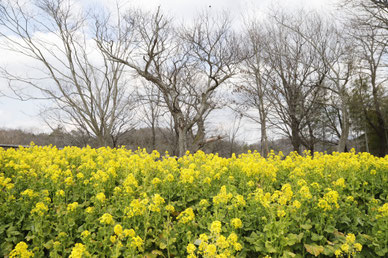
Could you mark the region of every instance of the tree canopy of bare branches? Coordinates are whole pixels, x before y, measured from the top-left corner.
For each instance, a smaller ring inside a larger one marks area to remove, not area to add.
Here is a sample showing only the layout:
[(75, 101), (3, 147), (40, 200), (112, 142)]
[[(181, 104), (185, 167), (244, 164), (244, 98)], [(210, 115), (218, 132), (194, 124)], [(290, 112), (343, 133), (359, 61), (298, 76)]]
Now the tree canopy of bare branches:
[[(123, 20), (120, 24), (111, 25), (109, 21), (99, 24), (96, 39), (100, 48), (109, 58), (134, 70), (138, 75), (152, 83), (159, 89), (162, 94), (164, 102), (174, 122), (174, 128), (178, 141), (178, 155), (182, 155), (188, 150), (190, 145), (200, 145), (204, 142), (205, 132), (204, 123), (209, 112), (215, 108), (217, 104), (213, 99), (216, 89), (225, 83), (237, 73), (237, 65), (240, 61), (238, 41), (231, 28), (230, 19), (226, 16), (212, 17), (208, 14), (203, 14), (192, 24), (179, 28), (158, 9), (154, 14), (134, 11), (126, 13)], [(188, 135), (196, 126), (196, 133), (193, 137), (193, 142), (188, 143)], [(119, 54), (111, 51), (113, 46), (124, 50)], [(109, 25), (114, 28), (113, 33), (107, 33)]]
[[(68, 0), (40, 0), (32, 2), (20, 2), (16, 0), (5, 0), (0, 2), (0, 35), (3, 41), (2, 47), (19, 55), (29, 58), (36, 66), (23, 73), (10, 71), (3, 67), (2, 74), (8, 81), (15, 94), (22, 99), (33, 98), (38, 96), (31, 96), (29, 88), (36, 90), (53, 104), (45, 114), (49, 123), (53, 123), (53, 119), (76, 128), (92, 136), (97, 138), (100, 146), (113, 146), (121, 134), (129, 129), (131, 125), (131, 112), (133, 107), (128, 94), (128, 83), (124, 75), (124, 65), (107, 59), (98, 48), (90, 36), (92, 29), (88, 14)], [(114, 47), (109, 50), (120, 56), (120, 49)]]

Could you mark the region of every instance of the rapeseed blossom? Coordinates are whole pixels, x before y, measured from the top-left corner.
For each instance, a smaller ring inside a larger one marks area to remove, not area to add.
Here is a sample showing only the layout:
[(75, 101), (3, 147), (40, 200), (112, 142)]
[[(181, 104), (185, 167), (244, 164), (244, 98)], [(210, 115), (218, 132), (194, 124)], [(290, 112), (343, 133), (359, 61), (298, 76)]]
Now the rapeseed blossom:
[(23, 196), (27, 196), (31, 198), (37, 195), (35, 193), (32, 189), (27, 189), (20, 194)]
[(171, 213), (175, 211), (175, 209), (173, 205), (169, 204), (165, 206), (166, 211), (170, 212)]
[(67, 211), (75, 211), (79, 205), (78, 202), (74, 202), (70, 204), (68, 204), (67, 209)]
[(161, 205), (165, 203), (164, 197), (163, 199), (160, 195), (161, 194), (155, 194), (152, 198), (152, 202), (149, 207), (151, 211), (156, 212), (160, 212), (160, 209)]
[(116, 224), (114, 228), (114, 233), (118, 236), (119, 236), (123, 233), (123, 229), (121, 225), (120, 224)]
[(123, 235), (126, 237), (135, 237), (136, 235), (135, 231), (132, 229), (126, 229), (123, 231)]
[(213, 197), (213, 203), (217, 205), (224, 204), (226, 204), (233, 196), (233, 194), (229, 193), (227, 193), (226, 186), (224, 186), (226, 185), (222, 186), (218, 195)]
[(84, 230), (81, 234), (81, 236), (85, 238), (89, 236), (90, 234), (91, 233), (87, 230)]
[(180, 214), (177, 218), (179, 222), (185, 224), (189, 222), (194, 220), (195, 219), (195, 215), (192, 208), (188, 208)]
[(217, 249), (215, 245), (214, 244), (210, 244), (206, 247), (205, 251), (205, 255), (208, 257), (212, 257), (216, 255), (217, 253)]
[(35, 207), (31, 211), (32, 214), (36, 213), (37, 214), (40, 216), (42, 216), (48, 211), (48, 207), (42, 202), (38, 202)]
[(242, 226), (242, 221), (238, 218), (233, 218), (231, 221), (231, 225), (236, 229), (241, 228)]
[(379, 215), (377, 215), (377, 218), (384, 217), (388, 217), (388, 203), (385, 203), (384, 205), (378, 208)]
[(113, 224), (114, 222), (112, 215), (108, 213), (104, 213), (106, 214), (103, 214), (99, 220), (101, 224)]
[(72, 250), (71, 254), (70, 254), (69, 258), (82, 258), (84, 254), (85, 252), (86, 254), (86, 247), (81, 243), (76, 243)]
[(24, 242), (19, 242), (11, 252), (9, 255), (10, 258), (17, 257), (27, 258), (32, 257), (34, 256), (33, 252), (29, 251), (28, 250), (28, 245)]
[(136, 248), (140, 251), (143, 250), (143, 241), (141, 237), (139, 236), (134, 236), (136, 237), (132, 237), (132, 241), (131, 246)]
[(187, 250), (188, 255), (189, 254), (193, 254), (195, 252), (196, 248), (194, 244), (190, 243), (189, 245), (188, 243)]
[(96, 199), (100, 202), (103, 203), (106, 199), (106, 197), (104, 193), (99, 193), (96, 195)]
[(221, 231), (222, 226), (220, 221), (214, 221), (211, 223), (210, 230), (211, 232), (217, 234), (219, 234)]
[[(1, 213), (0, 228), (6, 225), (6, 230), (0, 234), (0, 240), (5, 248), (0, 248), (0, 256), (18, 257), (23, 253), (30, 257), (42, 255), (72, 257), (104, 256), (109, 257), (141, 257), (154, 251), (158, 255), (181, 257), (238, 257), (248, 252), (254, 252), (261, 256), (287, 256), (303, 252), (307, 255), (335, 255), (339, 257), (358, 256), (384, 256), (388, 254), (383, 247), (386, 242), (386, 223), (388, 215), (388, 205), (384, 198), (387, 186), (388, 157), (378, 158), (366, 153), (334, 153), (330, 155), (319, 153), (299, 155), (293, 152), (286, 156), (272, 152), (264, 159), (257, 151), (225, 158), (212, 154), (206, 154), (201, 151), (178, 158), (167, 155), (163, 156), (156, 152), (148, 153), (144, 150), (131, 151), (124, 148), (85, 148), (67, 147), (62, 150), (52, 147), (33, 147), (28, 149), (8, 150), (0, 149), (0, 207)], [(15, 246), (15, 238), (27, 241)]]

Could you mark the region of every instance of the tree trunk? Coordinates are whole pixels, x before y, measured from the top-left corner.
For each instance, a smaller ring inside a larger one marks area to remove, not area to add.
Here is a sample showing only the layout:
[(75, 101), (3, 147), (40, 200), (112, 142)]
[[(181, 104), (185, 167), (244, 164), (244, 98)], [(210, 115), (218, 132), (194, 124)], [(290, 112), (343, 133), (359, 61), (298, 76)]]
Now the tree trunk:
[(193, 136), (193, 142), (192, 151), (196, 152), (197, 151), (204, 147), (205, 141), (205, 126), (204, 122), (202, 118), (200, 118), (197, 122), (197, 132), (195, 136)]
[(373, 100), (376, 112), (377, 120), (377, 128), (376, 132), (379, 137), (380, 138), (378, 142), (379, 148), (379, 156), (381, 157), (385, 156), (388, 152), (387, 153), (388, 147), (388, 140), (386, 127), (383, 115), (381, 111), (380, 104), (378, 99), (377, 90), (377, 86), (376, 88), (374, 83), (373, 85)]
[(104, 147), (108, 146), (107, 142), (106, 137), (105, 137), (102, 135), (97, 135), (98, 148), (99, 147)]
[(188, 149), (187, 143), (187, 139), (188, 129), (187, 129), (183, 113), (178, 111), (173, 113), (174, 124), (174, 128), (178, 139), (177, 138), (178, 144), (178, 156), (181, 157), (185, 154)]
[(151, 134), (152, 132), (151, 138), (152, 150), (155, 150), (156, 148), (156, 133), (155, 126), (154, 122), (152, 122), (151, 127)]
[(293, 150), (297, 152), (299, 154), (301, 154), (301, 148), (300, 150), (301, 141), (299, 133), (299, 126), (297, 122), (296, 121), (292, 121), (291, 124), (291, 141), (293, 148)]
[(178, 156), (180, 157), (184, 156), (187, 150), (187, 132), (186, 128), (179, 127), (178, 130)]
[(261, 146), (261, 153), (263, 157), (267, 157), (269, 152), (268, 140), (267, 136), (266, 123), (266, 119), (264, 118), (262, 119), (261, 120), (261, 138), (260, 142)]
[(341, 134), (337, 148), (337, 151), (340, 152), (344, 152), (346, 148), (346, 146), (348, 139), (350, 127), (349, 116), (347, 108), (343, 100), (341, 100), (342, 102), (341, 107), (342, 117)]
[(369, 152), (369, 144), (368, 135), (366, 121), (365, 123), (365, 144), (366, 152), (370, 153)]

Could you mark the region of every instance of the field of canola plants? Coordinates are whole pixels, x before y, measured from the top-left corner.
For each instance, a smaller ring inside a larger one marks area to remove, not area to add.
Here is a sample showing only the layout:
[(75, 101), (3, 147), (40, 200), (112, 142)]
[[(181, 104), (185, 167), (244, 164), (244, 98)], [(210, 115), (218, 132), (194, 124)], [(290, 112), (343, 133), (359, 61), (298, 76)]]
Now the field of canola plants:
[(143, 150), (131, 151), (123, 149), (102, 148), (98, 149), (69, 147), (59, 150), (54, 147), (36, 147), (0, 150), (0, 256), (9, 257), (222, 257), (305, 257), (314, 256), (349, 257), (369, 257), (384, 256), (388, 255), (388, 157), (378, 158), (366, 153), (335, 153), (331, 155), (320, 154), (299, 156), (293, 153), (286, 157), (271, 153), (266, 160), (257, 153), (249, 153), (227, 159), (201, 152), (186, 155), (178, 159), (155, 152), (148, 154)]

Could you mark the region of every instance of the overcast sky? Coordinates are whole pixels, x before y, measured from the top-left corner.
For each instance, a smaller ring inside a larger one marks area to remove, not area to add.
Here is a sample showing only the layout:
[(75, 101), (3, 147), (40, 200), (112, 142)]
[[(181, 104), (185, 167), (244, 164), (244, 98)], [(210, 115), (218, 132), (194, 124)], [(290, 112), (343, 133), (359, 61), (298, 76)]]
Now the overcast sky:
[[(197, 12), (208, 9), (215, 12), (227, 10), (231, 14), (235, 22), (238, 24), (247, 16), (259, 15), (269, 8), (286, 8), (284, 9), (296, 8), (315, 9), (321, 11), (327, 11), (333, 9), (333, 4), (336, 0), (132, 0), (122, 1), (126, 5), (130, 5), (145, 9), (154, 10), (159, 6), (171, 16), (176, 17), (181, 20), (192, 18)], [(16, 128), (34, 130), (43, 130), (48, 131), (48, 127), (39, 116), (39, 108), (43, 102), (39, 101), (33, 101), (23, 102), (2, 97), (0, 97), (0, 128)], [(12, 71), (18, 69), (25, 59), (6, 52), (0, 49), (0, 66), (5, 66)], [(245, 125), (244, 127), (247, 134), (240, 137), (250, 142), (258, 141), (255, 131), (256, 127), (252, 125)], [(95, 5), (95, 1), (102, 3), (105, 2), (111, 2), (111, 0), (79, 0), (84, 7)], [(0, 78), (0, 89), (6, 88), (6, 81)], [(222, 124), (222, 119), (220, 119), (220, 124), (214, 126), (223, 127), (227, 127), (226, 123)]]

